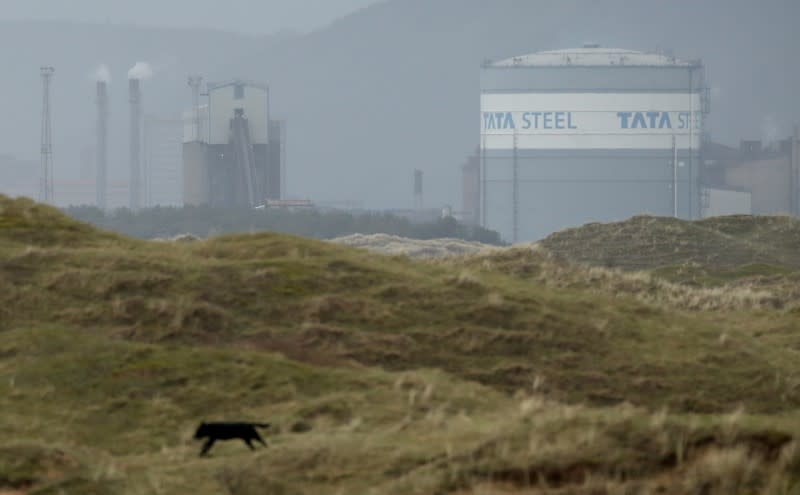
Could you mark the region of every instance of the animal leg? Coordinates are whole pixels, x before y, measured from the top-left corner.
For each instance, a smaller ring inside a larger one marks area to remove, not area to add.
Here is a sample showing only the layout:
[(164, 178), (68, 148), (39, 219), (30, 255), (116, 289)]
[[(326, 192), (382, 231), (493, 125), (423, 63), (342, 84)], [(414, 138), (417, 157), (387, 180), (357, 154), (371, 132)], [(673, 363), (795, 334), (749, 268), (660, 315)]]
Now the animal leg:
[(266, 447), (267, 445), (266, 443), (261, 436), (257, 433), (256, 434), (254, 438), (254, 439)]
[(243, 440), (248, 446), (251, 450), (255, 450), (255, 448), (252, 443), (250, 438), (243, 438)]
[(210, 437), (204, 444), (200, 453), (200, 456), (205, 456), (207, 453), (211, 448), (215, 442), (216, 439)]

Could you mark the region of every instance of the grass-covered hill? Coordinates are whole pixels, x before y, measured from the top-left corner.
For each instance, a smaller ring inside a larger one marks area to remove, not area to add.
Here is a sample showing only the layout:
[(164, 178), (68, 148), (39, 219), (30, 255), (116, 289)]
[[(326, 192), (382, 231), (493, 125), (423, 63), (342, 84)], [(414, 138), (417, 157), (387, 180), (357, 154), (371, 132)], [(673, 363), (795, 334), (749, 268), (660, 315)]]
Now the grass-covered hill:
[[(9, 494), (387, 494), (463, 494), (794, 493), (800, 486), (800, 456), (795, 443), (800, 395), (798, 313), (792, 306), (732, 305), (702, 310), (577, 283), (590, 269), (564, 264), (576, 283), (547, 283), (543, 275), (554, 261), (533, 251), (504, 250), (509, 259), (481, 257), (434, 263), (380, 255), (330, 243), (270, 233), (226, 236), (188, 243), (140, 241), (97, 230), (32, 201), (0, 197), (0, 435), (0, 493)], [(202, 419), (270, 421), (269, 447), (252, 452), (236, 441), (216, 445), (210, 458), (197, 458), (199, 447), (190, 437)]]
[[(579, 264), (632, 271), (643, 270), (649, 273), (643, 277), (665, 286), (664, 282), (679, 283), (683, 300), (690, 296), (697, 303), (704, 293), (725, 294), (728, 301), (734, 304), (783, 307), (796, 305), (800, 300), (800, 220), (790, 216), (763, 216), (735, 215), (690, 221), (661, 217), (639, 216), (618, 223), (604, 224), (595, 223), (555, 233), (540, 242), (540, 246), (556, 258)], [(626, 279), (643, 279), (640, 272)], [(684, 291), (687, 286), (706, 290)], [(597, 275), (604, 270), (589, 270)], [(663, 297), (663, 290), (655, 294)]]
[(800, 269), (800, 220), (790, 216), (766, 216), (734, 215), (689, 221), (665, 217), (639, 216), (620, 222), (608, 224), (594, 223), (553, 233), (540, 243), (549, 251), (574, 261), (636, 270), (691, 264), (710, 269), (733, 270), (755, 264), (770, 265), (780, 268)]

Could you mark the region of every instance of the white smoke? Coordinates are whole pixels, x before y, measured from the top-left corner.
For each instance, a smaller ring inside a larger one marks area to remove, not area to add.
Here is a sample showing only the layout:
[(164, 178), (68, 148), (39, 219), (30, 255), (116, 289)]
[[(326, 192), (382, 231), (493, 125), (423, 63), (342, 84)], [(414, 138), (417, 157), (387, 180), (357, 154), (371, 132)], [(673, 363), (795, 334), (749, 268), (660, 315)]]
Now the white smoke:
[(111, 76), (110, 71), (107, 65), (102, 64), (96, 68), (92, 75), (93, 79), (97, 82), (103, 82), (107, 84), (111, 82)]
[(137, 62), (128, 72), (128, 79), (137, 79), (144, 80), (148, 79), (153, 76), (153, 71), (150, 65), (146, 62)]

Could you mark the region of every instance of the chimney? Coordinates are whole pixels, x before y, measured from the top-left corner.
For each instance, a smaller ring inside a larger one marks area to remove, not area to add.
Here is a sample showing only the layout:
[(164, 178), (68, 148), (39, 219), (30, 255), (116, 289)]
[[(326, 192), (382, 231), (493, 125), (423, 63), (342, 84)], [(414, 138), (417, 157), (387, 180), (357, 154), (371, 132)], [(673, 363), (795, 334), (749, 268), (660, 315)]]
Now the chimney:
[(130, 125), (130, 174), (129, 197), (129, 208), (134, 211), (141, 209), (141, 188), (142, 182), (141, 159), (141, 98), (140, 79), (136, 78), (129, 78)]
[(791, 177), (792, 181), (791, 185), (793, 208), (794, 215), (800, 215), (800, 130), (795, 124), (791, 138), (791, 153), (790, 157), (791, 161)]
[(423, 174), (422, 170), (416, 169), (414, 171), (414, 209), (418, 211), (423, 208)]
[(108, 149), (107, 145), (108, 125), (108, 98), (107, 85), (106, 81), (97, 81), (96, 86), (97, 122), (96, 165), (96, 206), (102, 210), (107, 210), (107, 161)]

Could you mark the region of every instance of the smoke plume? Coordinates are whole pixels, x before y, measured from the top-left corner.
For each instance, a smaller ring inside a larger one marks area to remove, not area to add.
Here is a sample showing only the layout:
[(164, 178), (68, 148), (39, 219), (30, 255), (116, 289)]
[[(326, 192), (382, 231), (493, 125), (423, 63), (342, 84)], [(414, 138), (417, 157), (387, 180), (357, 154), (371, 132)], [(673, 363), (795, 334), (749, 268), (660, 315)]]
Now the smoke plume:
[(111, 78), (110, 71), (107, 65), (103, 64), (97, 67), (93, 73), (93, 77), (96, 82), (103, 82), (107, 84), (111, 82)]
[(153, 71), (150, 65), (146, 62), (137, 62), (128, 72), (128, 79), (136, 79), (145, 80), (153, 76)]

